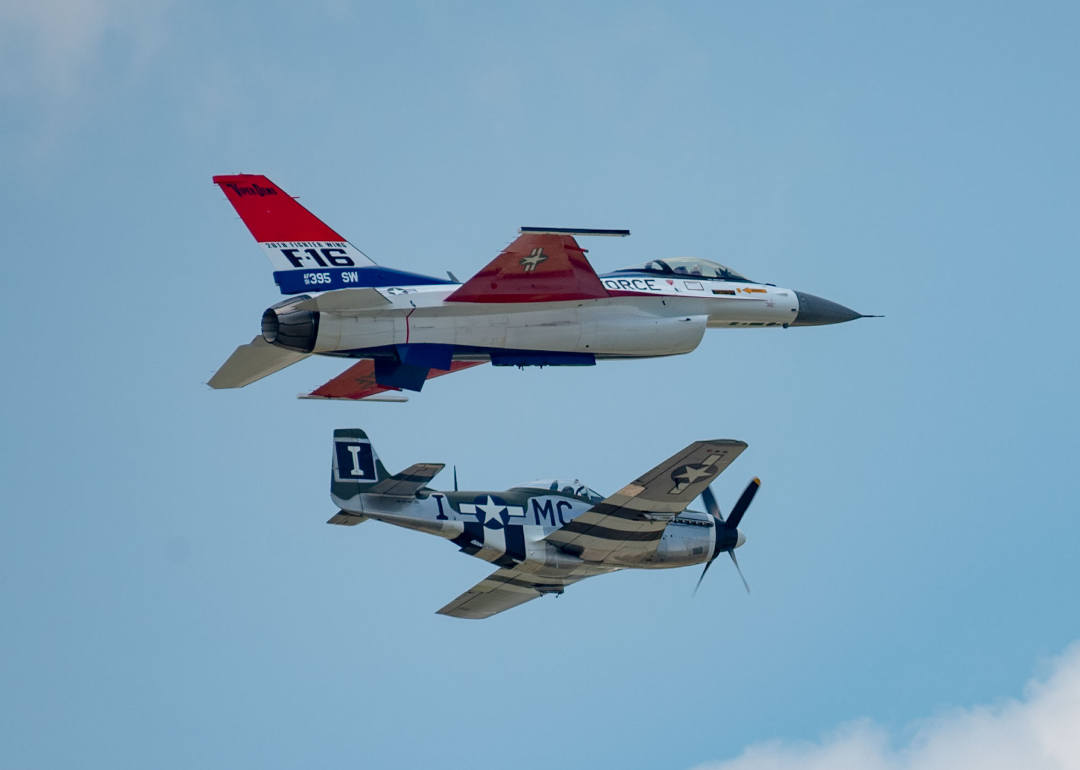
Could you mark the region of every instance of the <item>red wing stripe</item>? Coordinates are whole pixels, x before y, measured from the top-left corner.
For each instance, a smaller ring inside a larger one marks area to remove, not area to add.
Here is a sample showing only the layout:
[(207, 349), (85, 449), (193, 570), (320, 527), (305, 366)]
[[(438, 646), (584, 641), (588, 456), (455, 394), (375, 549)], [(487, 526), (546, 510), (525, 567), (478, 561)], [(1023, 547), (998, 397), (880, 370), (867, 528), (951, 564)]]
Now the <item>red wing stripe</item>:
[[(323, 398), (357, 400), (391, 390), (396, 391), (401, 389), (382, 386), (376, 384), (374, 362), (368, 358), (360, 361), (333, 379), (311, 392), (310, 396)], [(485, 363), (480, 361), (453, 361), (449, 370), (430, 369), (427, 380)]]

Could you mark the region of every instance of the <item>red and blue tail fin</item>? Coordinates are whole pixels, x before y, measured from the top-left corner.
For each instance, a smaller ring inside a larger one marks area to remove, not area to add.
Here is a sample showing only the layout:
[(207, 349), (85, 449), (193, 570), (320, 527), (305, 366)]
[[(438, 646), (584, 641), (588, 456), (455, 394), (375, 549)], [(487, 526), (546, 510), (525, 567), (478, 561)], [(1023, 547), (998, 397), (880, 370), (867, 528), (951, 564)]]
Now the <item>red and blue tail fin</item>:
[(368, 285), (360, 281), (357, 269), (374, 266), (374, 262), (265, 176), (250, 174), (216, 175), (212, 181), (220, 187), (256, 240), (265, 250), (274, 268), (274, 277), (283, 294), (317, 291)]

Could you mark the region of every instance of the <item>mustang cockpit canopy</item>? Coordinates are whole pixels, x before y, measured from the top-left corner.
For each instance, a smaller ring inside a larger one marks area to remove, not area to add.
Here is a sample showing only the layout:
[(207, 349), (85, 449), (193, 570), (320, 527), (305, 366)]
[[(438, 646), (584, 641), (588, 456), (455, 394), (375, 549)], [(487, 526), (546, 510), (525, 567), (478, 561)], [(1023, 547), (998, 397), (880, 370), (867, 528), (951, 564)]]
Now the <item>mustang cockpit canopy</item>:
[(692, 257), (677, 257), (671, 258), (651, 260), (643, 265), (623, 269), (615, 272), (643, 272), (664, 275), (673, 275), (698, 277), (710, 280), (720, 280), (753, 283), (749, 279), (728, 267), (714, 261)]
[(591, 503), (597, 503), (603, 500), (604, 496), (588, 487), (577, 479), (545, 479), (514, 485), (519, 488), (547, 490), (552, 492), (574, 496), (585, 500)]

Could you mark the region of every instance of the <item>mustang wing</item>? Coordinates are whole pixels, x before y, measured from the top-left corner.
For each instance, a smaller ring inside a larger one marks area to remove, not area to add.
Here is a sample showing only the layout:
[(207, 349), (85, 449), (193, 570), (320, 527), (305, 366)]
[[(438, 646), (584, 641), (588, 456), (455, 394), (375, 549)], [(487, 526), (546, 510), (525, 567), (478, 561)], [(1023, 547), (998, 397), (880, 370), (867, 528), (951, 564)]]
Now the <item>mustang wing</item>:
[[(386, 400), (405, 401), (407, 397), (392, 395), (380, 395), (389, 391), (400, 392), (399, 388), (381, 386), (376, 382), (374, 361), (365, 358), (344, 372), (308, 394), (299, 397), (304, 398), (314, 398), (348, 400)], [(469, 368), (485, 362), (475, 361), (453, 361), (449, 370), (430, 369), (426, 379), (429, 379)]]
[(547, 541), (588, 562), (603, 562), (613, 556), (635, 559), (654, 552), (668, 522), (698, 496), (747, 446), (745, 442), (727, 439), (695, 442), (546, 537)]
[(550, 578), (532, 575), (518, 568), (506, 569), (502, 567), (437, 611), (438, 614), (471, 619), (483, 619), (549, 593), (561, 594), (565, 587), (584, 578), (585, 576)]
[(462, 302), (542, 302), (604, 298), (609, 295), (573, 236), (553, 233), (524, 233), (509, 245), (502, 253), (449, 296), (445, 301)]

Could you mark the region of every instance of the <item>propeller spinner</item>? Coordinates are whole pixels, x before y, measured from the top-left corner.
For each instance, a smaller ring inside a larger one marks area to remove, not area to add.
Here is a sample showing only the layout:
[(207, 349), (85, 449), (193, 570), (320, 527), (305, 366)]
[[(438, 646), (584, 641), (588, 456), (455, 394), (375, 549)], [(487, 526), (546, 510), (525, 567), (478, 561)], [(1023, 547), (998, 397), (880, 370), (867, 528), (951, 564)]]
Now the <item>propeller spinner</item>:
[(716, 535), (714, 551), (704, 568), (694, 589), (695, 594), (714, 560), (723, 552), (728, 553), (748, 593), (750, 592), (749, 586), (739, 566), (734, 550), (745, 542), (745, 536), (738, 530), (738, 526), (761, 484), (760, 479), (754, 478), (747, 486), (735, 504), (728, 519), (725, 521), (710, 486), (701, 494), (708, 513), (713, 517)]

